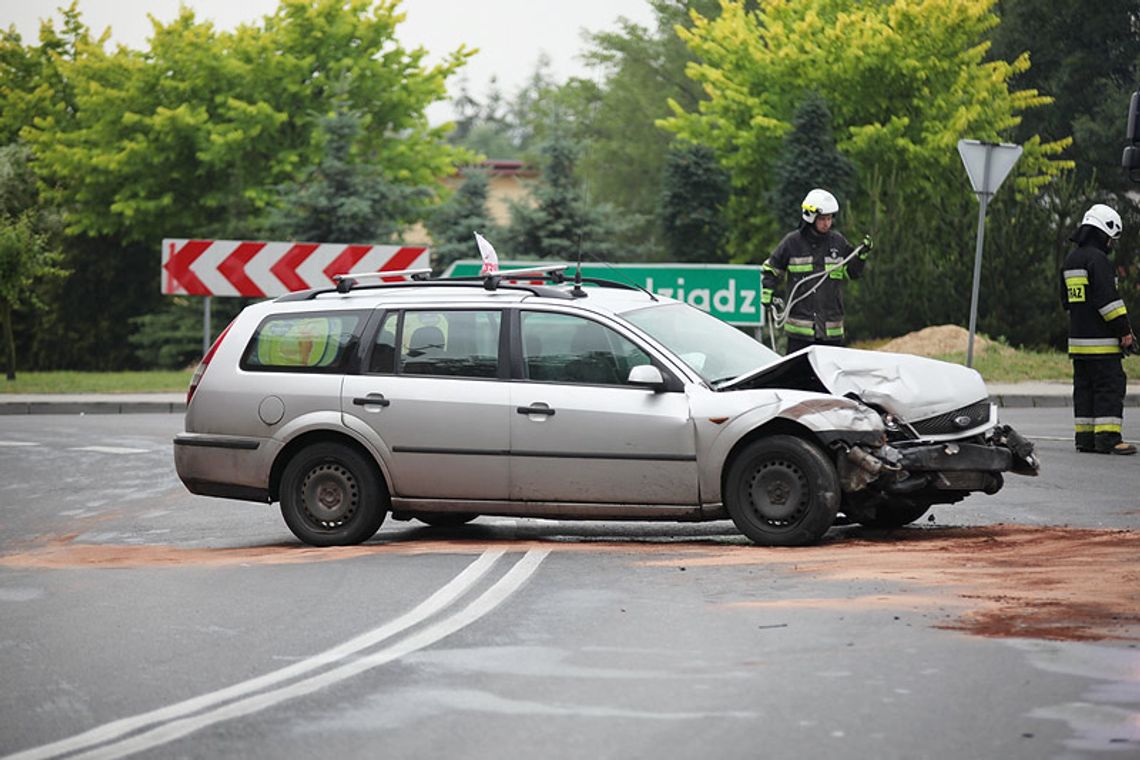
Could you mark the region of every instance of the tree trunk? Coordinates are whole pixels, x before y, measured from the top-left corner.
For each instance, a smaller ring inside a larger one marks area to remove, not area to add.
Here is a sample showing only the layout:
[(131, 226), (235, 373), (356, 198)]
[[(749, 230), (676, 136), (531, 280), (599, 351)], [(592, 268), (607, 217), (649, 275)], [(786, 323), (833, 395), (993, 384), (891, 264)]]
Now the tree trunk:
[(16, 380), (14, 335), (12, 326), (13, 314), (10, 304), (4, 302), (3, 306), (4, 340), (6, 360), (6, 380), (11, 381)]

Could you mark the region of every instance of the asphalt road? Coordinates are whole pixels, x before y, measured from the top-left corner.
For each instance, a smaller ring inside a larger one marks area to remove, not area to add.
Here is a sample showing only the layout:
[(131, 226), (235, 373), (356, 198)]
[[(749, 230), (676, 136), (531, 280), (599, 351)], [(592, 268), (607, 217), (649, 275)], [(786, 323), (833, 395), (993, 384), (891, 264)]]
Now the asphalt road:
[[(566, 522), (485, 518), (451, 532), (392, 520), (364, 548), (315, 550), (297, 544), (274, 507), (190, 496), (173, 473), (170, 439), (181, 427), (181, 415), (0, 417), (0, 757), (240, 757), (691, 758), (1046, 758), (1140, 755), (1140, 634), (1098, 641), (979, 637), (953, 628), (961, 613), (962, 590), (927, 585), (907, 597), (896, 592), (919, 584), (906, 569), (901, 576), (810, 572), (809, 564), (861, 554), (866, 533), (857, 528), (835, 528), (823, 546), (805, 551), (750, 548), (728, 521), (697, 525)], [(1074, 454), (1069, 409), (1008, 409), (1002, 417), (1037, 442), (1045, 469), (1038, 479), (1010, 477), (1002, 493), (932, 510), (933, 520), (877, 539), (868, 563), (884, 563), (939, 527), (1006, 524), (1140, 530), (1140, 459)], [(1140, 419), (1127, 420), (1126, 438), (1140, 439)]]

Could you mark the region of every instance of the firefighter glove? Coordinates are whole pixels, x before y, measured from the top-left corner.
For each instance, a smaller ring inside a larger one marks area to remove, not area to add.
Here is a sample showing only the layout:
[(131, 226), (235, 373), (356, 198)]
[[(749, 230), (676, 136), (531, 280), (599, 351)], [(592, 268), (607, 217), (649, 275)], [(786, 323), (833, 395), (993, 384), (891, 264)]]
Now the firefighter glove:
[(861, 253), (861, 257), (865, 258), (869, 252), (873, 249), (873, 241), (871, 236), (868, 234), (863, 237), (862, 243), (863, 249)]
[(773, 295), (773, 291), (766, 288), (762, 288), (761, 297), (761, 301), (763, 305), (768, 305), (772, 303)]

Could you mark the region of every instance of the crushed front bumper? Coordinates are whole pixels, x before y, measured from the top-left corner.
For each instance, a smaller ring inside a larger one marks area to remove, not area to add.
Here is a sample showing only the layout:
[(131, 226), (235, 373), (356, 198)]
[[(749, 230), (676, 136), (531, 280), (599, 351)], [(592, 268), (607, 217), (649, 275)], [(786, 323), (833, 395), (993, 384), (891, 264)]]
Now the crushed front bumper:
[(857, 491), (869, 486), (893, 495), (911, 494), (921, 490), (950, 491), (979, 491), (994, 494), (1003, 486), (1003, 473), (1009, 472), (1036, 477), (1040, 467), (1033, 444), (1008, 426), (998, 426), (983, 440), (940, 442), (895, 442), (871, 451), (858, 447), (850, 448), (840, 462), (840, 476), (844, 491)]

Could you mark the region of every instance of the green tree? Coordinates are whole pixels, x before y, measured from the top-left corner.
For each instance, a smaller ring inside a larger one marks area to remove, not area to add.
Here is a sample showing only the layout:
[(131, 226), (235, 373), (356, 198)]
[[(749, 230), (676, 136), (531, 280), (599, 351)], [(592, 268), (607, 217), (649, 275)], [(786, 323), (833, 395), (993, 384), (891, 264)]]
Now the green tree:
[(55, 212), (41, 205), (36, 191), (35, 178), (29, 164), (29, 150), (19, 142), (0, 147), (0, 322), (3, 326), (3, 350), (7, 379), (16, 379), (16, 329), (17, 312), (43, 309), (44, 295), (50, 291), (53, 284), (66, 277), (68, 272), (60, 267), (61, 255), (55, 250), (53, 240), (59, 236)]
[(39, 363), (76, 368), (115, 368), (139, 362), (127, 339), (132, 318), (160, 309), (158, 242), (164, 237), (252, 237), (283, 199), (279, 189), (303, 176), (326, 157), (322, 120), (335, 110), (338, 83), (347, 83), (347, 108), (361, 115), (360, 130), (351, 151), (351, 161), (363, 175), (375, 170), (412, 202), (400, 219), (420, 218), (429, 208), (438, 178), (471, 159), (469, 152), (446, 144), (444, 129), (428, 126), (425, 106), (444, 97), (446, 81), (471, 54), (461, 47), (438, 65), (425, 66), (426, 50), (402, 47), (395, 30), (402, 17), (396, 0), (282, 0), (276, 12), (258, 24), (220, 33), (186, 9), (170, 24), (156, 23), (146, 50), (105, 49), (105, 40), (91, 40), (73, 7), (64, 13), (64, 32), (56, 33), (51, 21), (41, 28), (39, 46), (25, 46), (11, 31), (0, 40), (0, 130), (22, 136), (33, 148), (46, 202), (64, 208), (68, 237), (61, 241), (67, 267), (75, 271), (43, 316), (31, 353)]
[(430, 218), (427, 225), (433, 241), (432, 251), (435, 270), (443, 271), (453, 262), (462, 258), (479, 257), (473, 233), (478, 232), (493, 241), (497, 236), (496, 228), (487, 211), (489, 181), (488, 172), (472, 167), (462, 170), (462, 182), (449, 199), (438, 207)]
[(45, 279), (66, 276), (66, 272), (57, 266), (60, 255), (51, 249), (46, 236), (36, 230), (32, 212), (28, 212), (16, 217), (0, 216), (0, 318), (3, 322), (3, 332), (6, 374), (8, 380), (16, 380), (16, 348), (14, 330), (15, 310), (25, 308), (42, 308), (43, 303), (39, 293)]
[(1082, 181), (1096, 176), (1098, 184), (1119, 194), (1134, 189), (1119, 168), (1124, 134), (1124, 117), (1129, 97), (1140, 78), (1140, 9), (1135, 0), (1105, 0), (1093, 4), (1079, 0), (1001, 0), (996, 8), (1003, 22), (992, 31), (992, 58), (1011, 58), (1028, 53), (1033, 66), (1017, 75), (1018, 85), (1034, 89), (1053, 98), (1052, 106), (1027, 112), (1012, 132), (1016, 141), (1029, 140), (1035, 133), (1055, 141), (1072, 135), (1073, 143), (1066, 152)]
[(666, 159), (658, 216), (663, 234), (665, 251), (669, 260), (685, 262), (725, 262), (728, 258), (726, 247), (727, 227), (724, 212), (731, 190), (729, 176), (719, 165), (713, 152), (707, 147), (681, 142), (671, 148)]
[(319, 130), (324, 150), (319, 162), (302, 173), (298, 180), (284, 184), (268, 222), (268, 229), (274, 237), (324, 242), (363, 243), (390, 242), (413, 216), (412, 207), (418, 195), (427, 193), (393, 183), (375, 163), (361, 161), (355, 154), (363, 129), (364, 116), (341, 101), (336, 104), (334, 112), (321, 120)]
[(509, 257), (551, 259), (574, 262), (580, 256), (603, 260), (630, 258), (639, 255), (641, 251), (621, 245), (619, 241), (623, 223), (612, 206), (586, 203), (575, 173), (575, 163), (579, 154), (579, 146), (564, 133), (555, 130), (541, 146), (541, 177), (533, 192), (534, 205), (526, 202), (511, 204), (511, 221), (506, 235), (505, 248)]
[[(714, 147), (733, 176), (734, 194), (731, 208), (737, 257), (764, 258), (776, 240), (772, 217), (763, 200), (773, 185), (774, 164), (796, 108), (810, 91), (821, 95), (831, 107), (838, 150), (852, 160), (865, 184), (889, 177), (900, 192), (891, 202), (934, 203), (952, 187), (963, 187), (955, 144), (962, 137), (997, 139), (1016, 125), (1023, 111), (1049, 102), (1032, 90), (1011, 90), (1010, 81), (1030, 65), (1027, 55), (1010, 62), (986, 60), (986, 35), (998, 23), (993, 0), (932, 0), (919, 4), (900, 2), (853, 4), (844, 0), (765, 0), (754, 13), (738, 0), (726, 0), (717, 19), (695, 16), (693, 28), (677, 30), (701, 62), (690, 64), (687, 74), (703, 86), (708, 98), (693, 109), (673, 101), (673, 115), (660, 124), (687, 139)], [(1024, 142), (1025, 153), (1018, 165), (1018, 186), (1025, 193), (1045, 185), (1069, 164), (1054, 158), (1068, 143), (1064, 140), (1046, 143), (1035, 137)], [(860, 202), (863, 213), (870, 213), (872, 201)]]
[(548, 99), (557, 102), (563, 121), (584, 148), (577, 169), (588, 197), (594, 202), (613, 204), (633, 223), (627, 224), (624, 242), (632, 244), (661, 241), (664, 233), (659, 224), (658, 207), (663, 191), (664, 170), (673, 135), (657, 127), (656, 121), (669, 115), (668, 101), (672, 99), (693, 109), (702, 97), (700, 85), (684, 75), (685, 66), (695, 58), (673, 29), (691, 25), (689, 11), (695, 9), (710, 17), (719, 11), (717, 0), (650, 0), (655, 19), (649, 27), (621, 18), (615, 29), (588, 34), (584, 61), (593, 69), (590, 79), (573, 79), (549, 93)]
[(80, 44), (78, 60), (60, 66), (69, 79), (80, 83), (74, 114), (54, 114), (25, 129), (56, 199), (67, 207), (70, 232), (152, 242), (169, 235), (236, 234), (279, 199), (275, 189), (322, 159), (321, 119), (335, 108), (338, 82), (348, 82), (348, 107), (365, 115), (367, 125), (356, 147), (363, 159), (381, 167), (395, 182), (411, 187), (429, 187), (466, 155), (444, 143), (442, 129), (427, 126), (425, 106), (444, 95), (445, 79), (462, 64), (467, 54), (462, 48), (443, 63), (426, 70), (421, 63), (427, 51), (403, 49), (394, 34), (399, 18), (396, 1), (283, 0), (276, 13), (264, 20), (264, 28), (246, 26), (232, 33), (215, 31), (208, 22), (198, 23), (189, 8), (167, 25), (156, 23), (149, 50), (141, 54), (121, 47), (109, 55), (98, 44)]
[(828, 189), (844, 204), (852, 197), (856, 182), (854, 165), (836, 149), (830, 112), (825, 101), (812, 93), (797, 109), (791, 123), (792, 128), (784, 137), (781, 153), (773, 165), (774, 184), (769, 203), (783, 227), (795, 226), (800, 221), (802, 200), (812, 188), (821, 187)]

